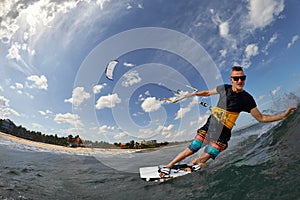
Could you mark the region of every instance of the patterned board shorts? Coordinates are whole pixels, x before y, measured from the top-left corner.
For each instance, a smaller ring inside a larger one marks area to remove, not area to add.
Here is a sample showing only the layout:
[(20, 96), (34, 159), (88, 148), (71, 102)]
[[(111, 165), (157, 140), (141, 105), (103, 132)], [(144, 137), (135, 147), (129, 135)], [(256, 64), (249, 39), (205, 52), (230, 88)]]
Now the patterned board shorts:
[(194, 139), (191, 143), (188, 148), (194, 153), (198, 151), (202, 146), (204, 143), (204, 145), (207, 144), (207, 146), (205, 148), (204, 152), (210, 154), (210, 156), (214, 159), (218, 156), (220, 152), (224, 151), (227, 147), (228, 146), (227, 143), (224, 143), (220, 141), (215, 141), (207, 139), (209, 138), (209, 137), (206, 131), (202, 129), (198, 129), (197, 134)]

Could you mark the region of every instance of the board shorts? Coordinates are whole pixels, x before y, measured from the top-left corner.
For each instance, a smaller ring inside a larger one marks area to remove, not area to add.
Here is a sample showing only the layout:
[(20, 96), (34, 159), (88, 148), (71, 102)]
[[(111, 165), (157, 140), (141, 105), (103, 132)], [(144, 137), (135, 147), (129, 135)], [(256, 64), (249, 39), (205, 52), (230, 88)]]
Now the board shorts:
[(212, 159), (214, 159), (218, 156), (220, 152), (224, 151), (227, 147), (228, 145), (227, 141), (226, 141), (221, 137), (217, 139), (212, 139), (207, 132), (210, 120), (208, 118), (208, 122), (201, 128), (197, 130), (197, 133), (195, 137), (191, 143), (188, 147), (193, 153), (197, 152), (203, 145), (206, 145), (204, 152), (209, 154), (210, 155)]

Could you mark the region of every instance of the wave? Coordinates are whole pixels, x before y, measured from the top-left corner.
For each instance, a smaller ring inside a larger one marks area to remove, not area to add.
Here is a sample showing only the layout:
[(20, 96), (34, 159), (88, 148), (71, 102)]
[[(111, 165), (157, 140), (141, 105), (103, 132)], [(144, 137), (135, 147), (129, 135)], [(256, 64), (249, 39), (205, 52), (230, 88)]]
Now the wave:
[[(299, 187), (300, 179), (298, 173), (300, 169), (300, 148), (299, 144), (300, 140), (300, 111), (298, 109), (284, 121), (276, 124), (269, 124), (274, 127), (268, 129), (268, 124), (260, 124), (253, 126), (238, 133), (236, 144), (212, 164), (202, 175), (206, 181), (211, 183), (211, 187), (208, 188), (206, 192), (214, 194), (213, 198), (232, 199), (298, 199), (300, 194)], [(244, 132), (247, 136), (245, 140), (240, 140)]]

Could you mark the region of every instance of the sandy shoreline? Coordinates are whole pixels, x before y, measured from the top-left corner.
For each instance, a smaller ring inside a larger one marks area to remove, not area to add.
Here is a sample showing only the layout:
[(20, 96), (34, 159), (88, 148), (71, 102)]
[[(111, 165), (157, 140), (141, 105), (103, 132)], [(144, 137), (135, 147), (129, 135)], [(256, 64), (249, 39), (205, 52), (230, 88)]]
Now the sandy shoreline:
[(95, 148), (79, 147), (75, 148), (67, 147), (56, 145), (39, 142), (29, 140), (18, 137), (8, 134), (1, 132), (0, 133), (0, 138), (4, 138), (4, 139), (12, 141), (31, 146), (46, 149), (53, 150), (62, 151), (70, 153), (80, 153), (87, 154), (94, 153), (92, 154), (99, 153), (105, 153), (109, 154), (114, 153), (112, 154), (132, 153), (138, 152), (141, 150), (133, 149), (115, 149)]

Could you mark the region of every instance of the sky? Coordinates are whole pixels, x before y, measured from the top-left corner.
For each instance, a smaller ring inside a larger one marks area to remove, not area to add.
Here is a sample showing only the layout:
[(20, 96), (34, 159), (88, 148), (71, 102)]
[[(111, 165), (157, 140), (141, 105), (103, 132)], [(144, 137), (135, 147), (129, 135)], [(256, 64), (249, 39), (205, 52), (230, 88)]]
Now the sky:
[[(255, 99), (258, 107), (262, 112), (278, 112), (296, 104), (295, 95), (300, 97), (300, 43), (299, 39), (300, 29), (299, 18), (300, 0), (256, 0), (228, 1), (206, 0), (201, 1), (159, 0), (146, 1), (140, 0), (51, 0), (37, 0), (19, 1), (1, 0), (0, 5), (0, 118), (4, 119), (8, 118), (28, 129), (58, 136), (79, 135), (86, 140), (116, 142), (151, 140), (166, 141), (180, 141), (192, 139), (200, 126), (204, 124), (209, 114), (209, 110), (198, 104), (202, 100), (211, 105), (216, 105), (218, 95), (203, 99), (198, 97), (187, 99), (175, 104), (164, 101), (165, 97), (172, 98), (177, 96), (173, 91), (181, 90), (180, 95), (193, 91), (192, 87), (199, 90), (212, 89), (221, 84), (230, 84), (229, 78), (231, 67), (235, 65), (243, 65), (247, 78), (245, 88)], [(256, 121), (247, 113), (242, 113), (234, 129), (242, 128)], [(111, 60), (118, 60), (113, 75), (113, 80), (107, 79), (105, 75), (106, 67)]]

